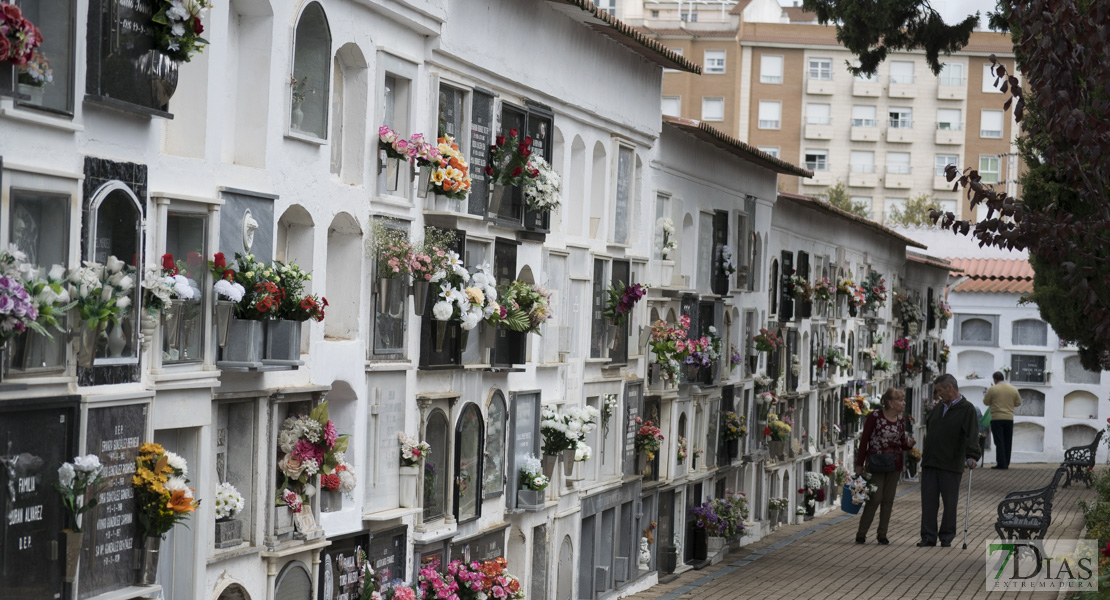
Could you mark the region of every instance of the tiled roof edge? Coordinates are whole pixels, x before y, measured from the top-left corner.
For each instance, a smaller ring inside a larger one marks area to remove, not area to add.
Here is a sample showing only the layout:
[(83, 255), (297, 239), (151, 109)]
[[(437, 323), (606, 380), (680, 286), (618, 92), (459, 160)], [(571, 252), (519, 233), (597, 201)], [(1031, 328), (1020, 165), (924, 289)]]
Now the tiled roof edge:
[(702, 66), (671, 50), (655, 40), (649, 38), (635, 28), (621, 21), (607, 12), (598, 8), (591, 0), (547, 0), (551, 2), (571, 5), (589, 14), (594, 18), (603, 22), (616, 32), (634, 42), (658, 58), (657, 62), (667, 63), (663, 66), (679, 69), (696, 74), (702, 74)]
[(809, 178), (813, 175), (812, 171), (807, 170), (775, 157), (733, 137), (705, 123), (700, 121), (664, 115), (662, 122), (680, 127), (696, 129), (737, 150), (750, 156), (751, 161), (766, 166), (779, 173)]

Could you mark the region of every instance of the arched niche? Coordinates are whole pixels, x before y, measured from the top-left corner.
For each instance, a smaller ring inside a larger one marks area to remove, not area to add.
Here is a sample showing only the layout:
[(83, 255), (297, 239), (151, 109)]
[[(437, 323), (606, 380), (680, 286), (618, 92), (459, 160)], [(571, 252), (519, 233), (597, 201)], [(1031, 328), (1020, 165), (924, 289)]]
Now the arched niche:
[(1097, 434), (1097, 429), (1084, 425), (1071, 425), (1062, 428), (1062, 445), (1064, 449), (1080, 446), (1085, 446), (1091, 444)]
[[(354, 339), (358, 337), (363, 277), (361, 276), (363, 252), (362, 231), (356, 219), (347, 212), (339, 212), (328, 227), (326, 294), (329, 300), (328, 312), (324, 321), (326, 337), (334, 339)], [(405, 307), (405, 302), (393, 303), (399, 306), (402, 311)]]
[(1098, 398), (1091, 392), (1084, 390), (1078, 390), (1067, 394), (1064, 398), (1063, 405), (1063, 418), (1090, 419), (1098, 419)]
[(300, 561), (291, 561), (284, 566), (277, 576), (275, 583), (275, 600), (305, 600), (314, 596), (312, 580), (306, 565)]
[(1045, 417), (1045, 394), (1039, 390), (1024, 388), (1020, 388), (1019, 392), (1022, 402), (1021, 406), (1016, 407), (1014, 411), (1015, 416)]
[(697, 255), (696, 251), (698, 239), (695, 229), (695, 220), (691, 214), (687, 213), (683, 216), (681, 237), (678, 241), (678, 246), (681, 269), (680, 278), (684, 279), (683, 287), (689, 287), (696, 284), (694, 275), (697, 271), (696, 259)]
[[(567, 181), (566, 146), (563, 133), (557, 126), (552, 126), (552, 169), (559, 175), (562, 182)], [(551, 212), (551, 231), (563, 231), (563, 220), (566, 213), (568, 198), (568, 186), (564, 183), (560, 188), (561, 196), (561, 208)]]
[(958, 363), (958, 378), (964, 379), (973, 374), (980, 378), (990, 378), (995, 369), (994, 356), (987, 352), (975, 350), (969, 350), (958, 353), (957, 357)]
[(602, 227), (608, 204), (607, 182), (608, 166), (607, 152), (604, 144), (600, 140), (593, 146), (589, 201), (590, 208), (589, 213), (590, 222), (589, 229), (589, 238), (594, 239), (604, 239), (607, 235)]
[(570, 168), (570, 178), (564, 180), (571, 186), (577, 186), (569, 194), (565, 210), (568, 222), (568, 235), (583, 236), (585, 219), (590, 213), (586, 210), (583, 204), (589, 196), (586, 189), (587, 182), (585, 175), (585, 159), (586, 147), (580, 135), (575, 135), (571, 145)]
[(369, 85), (369, 73), (366, 59), (358, 45), (349, 42), (339, 48), (335, 54), (332, 86), (331, 169), (332, 174), (338, 176), (341, 182), (350, 185), (359, 185), (364, 181), (366, 145), (366, 119)]
[(319, 2), (312, 1), (305, 4), (298, 20), (294, 36), (293, 60), (290, 89), (290, 130), (299, 134), (326, 139), (327, 133), (329, 100), (330, 96), (331, 35), (326, 14)]
[(1094, 371), (1090, 371), (1083, 367), (1079, 356), (1071, 356), (1064, 359), (1064, 382), (1087, 385), (1099, 385), (1101, 381), (1101, 372)]
[(464, 522), (477, 518), (481, 511), (483, 472), (482, 474), (485, 429), (481, 410), (476, 403), (466, 403), (459, 414), (455, 434), (455, 454), (454, 471), (455, 475), (454, 504), (455, 519), (459, 522)]
[(425, 462), (423, 478), (424, 488), (423, 501), (424, 519), (425, 523), (445, 516), (448, 487), (448, 418), (442, 409), (436, 408), (429, 414), (422, 439), (430, 445), (430, 452)]
[[(314, 261), (314, 220), (302, 205), (294, 204), (287, 208), (278, 221), (274, 259), (287, 264), (296, 264), (306, 272), (312, 272)], [(312, 327), (302, 327), (301, 352), (308, 353)], [(312, 280), (305, 282), (305, 292), (312, 293), (314, 288)]]
[(498, 389), (494, 389), (490, 393), (486, 409), (486, 429), (482, 493), (484, 497), (495, 496), (503, 492), (505, 486), (506, 464), (505, 466), (507, 422), (507, 411), (504, 393)]
[(215, 597), (215, 600), (251, 600), (251, 596), (245, 587), (237, 583), (231, 583), (221, 590), (218, 596)]
[(1013, 443), (1012, 447), (1014, 452), (1044, 453), (1044, 427), (1034, 423), (1020, 422), (1014, 424)]

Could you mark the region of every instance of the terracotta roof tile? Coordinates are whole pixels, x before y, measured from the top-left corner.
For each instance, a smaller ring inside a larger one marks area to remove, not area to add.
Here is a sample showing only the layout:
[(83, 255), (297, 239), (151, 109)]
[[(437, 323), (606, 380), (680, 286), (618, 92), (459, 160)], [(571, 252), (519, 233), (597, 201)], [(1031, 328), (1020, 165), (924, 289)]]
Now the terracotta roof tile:
[(560, 4), (580, 9), (580, 11), (566, 12), (568, 16), (609, 37), (659, 65), (698, 74), (702, 72), (702, 67), (656, 41), (649, 38), (637, 29), (619, 20), (604, 10), (600, 9), (589, 0), (547, 0), (553, 4)]
[(809, 208), (837, 216), (846, 220), (853, 221), (865, 227), (889, 236), (907, 245), (925, 249), (925, 245), (900, 234), (889, 228), (879, 223), (836, 207), (814, 196), (779, 191), (778, 195), (779, 199), (784, 199)]
[(698, 38), (711, 38), (736, 39), (738, 32), (737, 28), (710, 30), (699, 30), (676, 28), (655, 28), (644, 27), (640, 28), (648, 35), (667, 36), (678, 36)]
[(911, 251), (907, 248), (906, 256), (907, 260), (924, 265), (937, 267), (948, 270), (954, 273), (962, 272), (961, 269), (955, 267), (946, 259), (926, 255)]
[(699, 121), (664, 115), (663, 124), (689, 133), (702, 140), (710, 143), (756, 165), (761, 166), (782, 174), (795, 175), (808, 178), (813, 176), (812, 172), (770, 155), (748, 144), (731, 137), (707, 124)]
[(741, 15), (747, 7), (753, 0), (740, 0), (730, 9), (729, 14), (732, 15)]
[(791, 23), (817, 23), (817, 16), (815, 13), (808, 11), (803, 7), (783, 7), (782, 10), (788, 17)]
[(955, 287), (952, 291), (976, 293), (1013, 293), (1022, 294), (1031, 292), (1033, 288), (1033, 269), (1027, 260), (1009, 259), (954, 258), (949, 260), (954, 267), (961, 269), (968, 278)]

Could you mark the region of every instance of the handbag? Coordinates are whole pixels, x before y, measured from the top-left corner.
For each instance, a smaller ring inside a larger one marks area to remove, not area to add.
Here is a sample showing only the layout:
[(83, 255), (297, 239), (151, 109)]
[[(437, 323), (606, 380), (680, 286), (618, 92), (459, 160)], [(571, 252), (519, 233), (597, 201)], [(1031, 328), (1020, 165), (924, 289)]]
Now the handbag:
[(883, 453), (868, 454), (867, 463), (867, 471), (873, 473), (882, 473), (893, 472), (896, 470), (895, 465), (895, 455)]

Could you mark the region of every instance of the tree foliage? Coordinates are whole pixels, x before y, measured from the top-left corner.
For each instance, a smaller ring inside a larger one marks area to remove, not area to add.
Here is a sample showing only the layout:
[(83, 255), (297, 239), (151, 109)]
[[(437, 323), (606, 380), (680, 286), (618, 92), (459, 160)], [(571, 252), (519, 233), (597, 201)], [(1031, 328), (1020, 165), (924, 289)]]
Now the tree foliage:
[(864, 218), (870, 218), (870, 207), (866, 202), (852, 200), (845, 185), (842, 181), (838, 180), (834, 185), (829, 187), (823, 192), (816, 194), (817, 197), (827, 202), (833, 206)]
[(902, 208), (895, 207), (888, 212), (887, 221), (905, 226), (934, 226), (934, 221), (931, 216), (931, 211), (937, 209), (939, 204), (936, 198), (930, 194), (924, 193), (908, 198)]
[[(1014, 198), (982, 182), (977, 169), (948, 166), (946, 178), (964, 191), (973, 211), (981, 203), (988, 207), (986, 218), (975, 224), (958, 220), (952, 212), (933, 211), (933, 219), (957, 234), (972, 234), (983, 245), (1029, 251), (1035, 273), (1033, 297), (1045, 318), (1063, 339), (1077, 343), (1086, 368), (1110, 368), (1110, 205), (1107, 187), (1110, 176), (1110, 42), (1110, 3), (1103, 0), (999, 0), (997, 13), (991, 14), (991, 25), (1010, 30), (1018, 67), (1023, 72), (1028, 90), (992, 56), (997, 87), (1008, 96), (1004, 105), (1022, 125), (1021, 154), (1031, 169), (1021, 178), (1023, 199)], [(838, 39), (861, 58), (861, 70), (873, 72), (889, 48), (924, 49), (935, 72), (940, 66), (932, 62), (937, 52), (959, 50), (966, 42), (965, 27), (977, 23), (977, 14), (957, 26), (938, 25), (928, 0), (804, 0), (805, 7), (816, 12), (821, 23), (838, 22)]]

